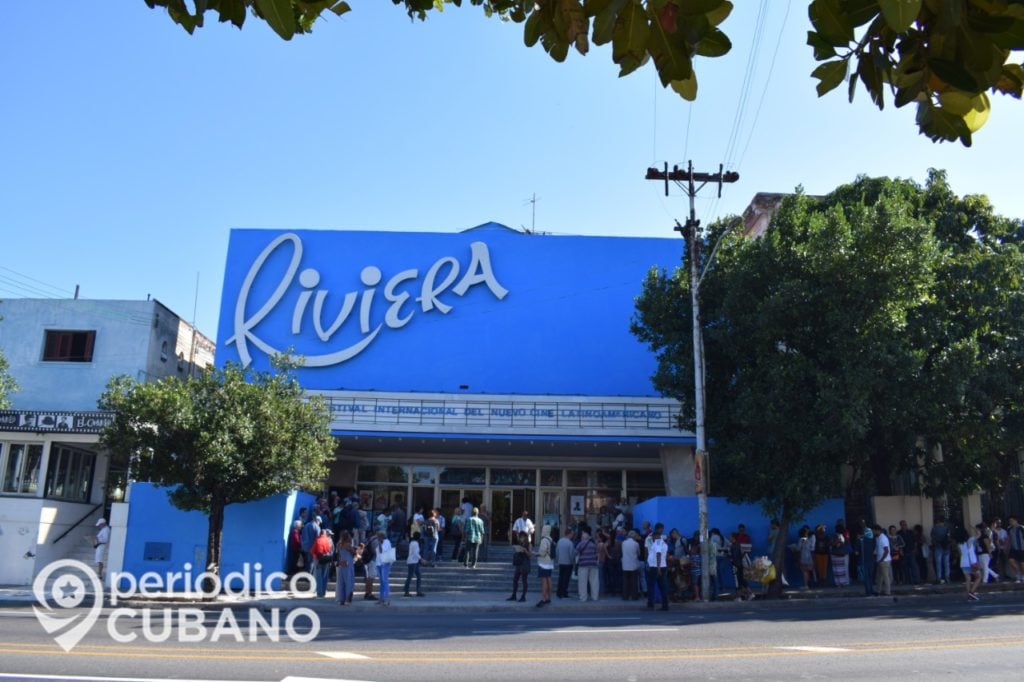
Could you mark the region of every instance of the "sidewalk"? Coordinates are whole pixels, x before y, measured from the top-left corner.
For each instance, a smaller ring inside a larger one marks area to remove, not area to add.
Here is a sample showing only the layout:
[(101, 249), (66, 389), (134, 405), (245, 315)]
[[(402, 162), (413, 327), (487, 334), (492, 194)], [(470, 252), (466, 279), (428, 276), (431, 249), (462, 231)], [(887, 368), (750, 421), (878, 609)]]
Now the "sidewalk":
[[(646, 606), (646, 600), (625, 601), (614, 594), (596, 601), (581, 602), (574, 595), (566, 599), (552, 598), (552, 603), (538, 609), (539, 590), (529, 592), (525, 602), (507, 602), (508, 591), (449, 591), (427, 592), (425, 597), (404, 597), (400, 585), (397, 591), (393, 587), (390, 607), (384, 607), (377, 601), (364, 600), (359, 590), (351, 606), (341, 606), (334, 601), (334, 591), (329, 590), (325, 599), (298, 597), (287, 591), (279, 591), (257, 595), (222, 595), (212, 600), (199, 600), (183, 593), (154, 593), (148, 597), (135, 596), (119, 600), (117, 605), (134, 608), (196, 605), (212, 607), (234, 605), (265, 609), (306, 607), (318, 611), (358, 611), (386, 609), (437, 611), (510, 612), (531, 613), (554, 612), (614, 612), (643, 610)], [(868, 604), (881, 602), (892, 598), (865, 596), (862, 585), (802, 590), (787, 588), (783, 600), (765, 600), (759, 596), (753, 601), (735, 602), (730, 593), (723, 593), (716, 601), (704, 603), (691, 601), (670, 603), (670, 610), (712, 609), (741, 610), (753, 608), (780, 608), (818, 603), (822, 606), (841, 600), (851, 605), (859, 601)], [(964, 586), (960, 583), (942, 585), (893, 586), (893, 597), (899, 600), (941, 596), (956, 599), (964, 596)], [(31, 587), (0, 587), (0, 607), (27, 607), (36, 603)], [(986, 594), (1024, 592), (1024, 584), (1002, 582), (983, 585), (979, 592), (983, 599)], [(96, 595), (88, 593), (81, 606), (91, 606)]]

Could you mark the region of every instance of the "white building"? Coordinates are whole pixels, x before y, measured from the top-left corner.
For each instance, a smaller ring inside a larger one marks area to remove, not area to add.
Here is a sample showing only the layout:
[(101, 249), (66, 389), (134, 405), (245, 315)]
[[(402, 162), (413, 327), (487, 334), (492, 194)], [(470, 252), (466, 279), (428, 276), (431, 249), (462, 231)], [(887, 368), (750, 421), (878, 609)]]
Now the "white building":
[(109, 513), (109, 505), (123, 497), (128, 472), (97, 446), (98, 434), (110, 417), (96, 409), (97, 401), (112, 376), (124, 374), (142, 382), (169, 376), (186, 376), (213, 361), (214, 343), (157, 300), (132, 301), (68, 299), (9, 299), (0, 301), (0, 347), (21, 390), (10, 396), (12, 409), (0, 412), (0, 584), (29, 584), (38, 570), (52, 560), (68, 557), (86, 559), (91, 556), (91, 537), (96, 519)]

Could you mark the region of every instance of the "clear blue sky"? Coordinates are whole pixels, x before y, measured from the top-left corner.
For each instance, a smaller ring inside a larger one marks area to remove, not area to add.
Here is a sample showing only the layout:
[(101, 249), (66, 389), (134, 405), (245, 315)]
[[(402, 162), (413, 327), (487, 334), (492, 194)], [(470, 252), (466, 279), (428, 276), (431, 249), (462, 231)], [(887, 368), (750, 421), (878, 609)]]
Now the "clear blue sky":
[[(539, 48), (525, 49), (520, 26), (486, 19), (478, 8), (453, 9), (411, 24), (402, 9), (382, 0), (353, 0), (353, 13), (321, 22), (313, 34), (285, 43), (260, 22), (250, 21), (242, 31), (214, 22), (191, 36), (140, 0), (113, 2), (4, 3), (0, 36), (0, 296), (69, 295), (77, 283), (86, 298), (144, 299), (149, 293), (190, 319), (199, 272), (198, 326), (213, 337), (230, 227), (457, 231), (492, 220), (515, 227), (531, 225), (530, 197), (536, 192), (536, 228), (555, 234), (670, 235), (674, 218), (685, 219), (686, 199), (642, 178), (648, 165), (693, 159), (698, 170), (714, 170), (721, 161), (742, 175), (717, 203), (709, 187), (697, 203), (702, 220), (741, 211), (758, 191), (785, 192), (801, 184), (811, 193), (824, 193), (862, 173), (924, 179), (929, 167), (946, 168), (957, 193), (986, 193), (1002, 214), (1024, 217), (1020, 178), (1022, 102), (995, 96), (993, 115), (969, 151), (958, 144), (934, 145), (916, 132), (913, 108), (875, 110), (861, 91), (852, 107), (838, 90), (819, 100), (815, 94), (805, 1), (742, 1), (724, 26), (735, 47), (724, 59), (699, 59), (700, 97), (692, 106), (659, 87), (652, 65), (619, 80), (607, 45), (557, 65)], [(750, 53), (758, 44), (747, 90), (742, 89)], [(768, 89), (761, 100), (781, 30), (781, 42)], [(759, 42), (755, 29), (760, 7), (767, 6)]]

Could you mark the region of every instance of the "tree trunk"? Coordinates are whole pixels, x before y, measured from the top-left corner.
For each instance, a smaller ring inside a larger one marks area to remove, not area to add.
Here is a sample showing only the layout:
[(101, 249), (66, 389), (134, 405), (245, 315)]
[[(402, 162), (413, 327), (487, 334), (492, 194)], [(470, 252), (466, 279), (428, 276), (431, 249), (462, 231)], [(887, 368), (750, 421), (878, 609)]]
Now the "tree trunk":
[(788, 511), (784, 509), (779, 521), (780, 525), (774, 547), (770, 548), (772, 562), (776, 570), (776, 578), (769, 584), (765, 595), (766, 599), (784, 599), (782, 579), (785, 569), (786, 550), (788, 537), (788, 530), (790, 523)]
[[(206, 571), (220, 576), (222, 538), (223, 530), (225, 501), (223, 495), (215, 491), (212, 496), (208, 524), (207, 559)], [(215, 586), (211, 578), (204, 579), (203, 590), (208, 593), (212, 592)], [(211, 599), (217, 595), (210, 595)]]

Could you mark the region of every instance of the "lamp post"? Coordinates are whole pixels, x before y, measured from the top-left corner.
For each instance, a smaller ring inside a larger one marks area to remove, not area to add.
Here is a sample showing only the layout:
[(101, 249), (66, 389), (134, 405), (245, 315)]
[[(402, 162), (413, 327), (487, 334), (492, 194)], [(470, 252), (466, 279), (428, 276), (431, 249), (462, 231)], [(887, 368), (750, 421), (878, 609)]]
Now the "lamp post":
[[(701, 596), (703, 601), (709, 601), (710, 579), (709, 565), (714, 558), (709, 556), (707, 490), (707, 450), (705, 424), (705, 388), (703, 343), (699, 304), (700, 266), (700, 254), (698, 232), (700, 222), (696, 219), (695, 198), (697, 192), (709, 182), (716, 182), (720, 198), (723, 183), (731, 183), (740, 179), (737, 172), (723, 172), (721, 163), (718, 173), (694, 173), (692, 161), (688, 161), (688, 170), (684, 171), (675, 166), (670, 173), (666, 163), (663, 171), (653, 168), (648, 169), (646, 178), (664, 180), (666, 197), (670, 180), (675, 182), (688, 193), (690, 214), (686, 224), (682, 225), (677, 221), (674, 229), (682, 235), (689, 250), (689, 266), (692, 312), (692, 332), (694, 364), (694, 396), (696, 445), (694, 455), (695, 492), (698, 498), (699, 528), (701, 548)], [(702, 182), (698, 188), (695, 182)]]

